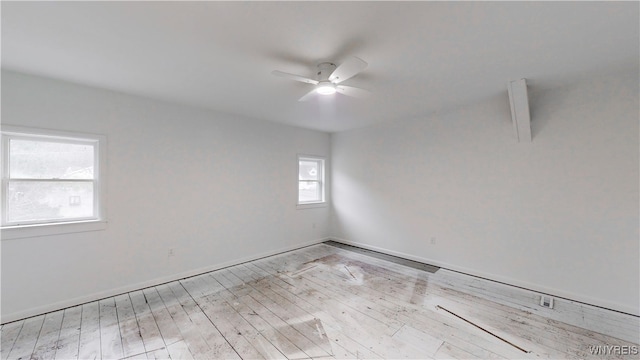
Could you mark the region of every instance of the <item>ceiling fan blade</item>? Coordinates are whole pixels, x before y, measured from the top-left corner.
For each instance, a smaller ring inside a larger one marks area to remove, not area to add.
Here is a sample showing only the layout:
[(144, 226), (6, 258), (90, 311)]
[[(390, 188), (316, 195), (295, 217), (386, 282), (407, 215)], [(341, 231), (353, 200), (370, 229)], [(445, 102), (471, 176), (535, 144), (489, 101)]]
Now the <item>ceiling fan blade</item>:
[(316, 91), (317, 92), (315, 88), (300, 98), (298, 101), (306, 101), (312, 98), (315, 93), (316, 95)]
[(351, 57), (344, 62), (335, 69), (333, 73), (329, 76), (329, 80), (334, 83), (339, 83), (348, 79), (352, 77), (366, 68), (368, 64), (363, 60), (359, 58), (355, 57)]
[(316, 80), (309, 79), (298, 75), (287, 73), (275, 70), (276, 71), (272, 71), (272, 74), (276, 76), (288, 78), (293, 80), (311, 84), (315, 85), (319, 82)]
[(335, 87), (337, 92), (345, 95), (354, 97), (359, 98), (365, 98), (371, 95), (370, 91), (359, 88), (349, 86), (339, 85)]

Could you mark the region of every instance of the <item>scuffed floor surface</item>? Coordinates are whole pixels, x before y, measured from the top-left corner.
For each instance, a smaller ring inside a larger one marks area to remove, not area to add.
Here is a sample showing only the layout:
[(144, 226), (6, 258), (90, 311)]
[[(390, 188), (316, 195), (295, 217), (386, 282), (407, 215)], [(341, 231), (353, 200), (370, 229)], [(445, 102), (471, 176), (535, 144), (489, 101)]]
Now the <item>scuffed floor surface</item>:
[[(291, 252), (35, 317), (3, 325), (1, 329), (1, 359), (255, 359), (272, 358), (281, 359), (338, 358), (395, 359), (400, 358), (431, 359), (506, 358), (511, 359), (544, 358), (560, 359), (605, 358), (637, 359), (638, 344), (629, 342), (537, 315), (533, 312), (508, 306), (456, 288), (458, 275), (449, 277), (444, 269), (431, 273), (331, 246), (321, 244)], [(614, 318), (610, 326), (617, 326)]]

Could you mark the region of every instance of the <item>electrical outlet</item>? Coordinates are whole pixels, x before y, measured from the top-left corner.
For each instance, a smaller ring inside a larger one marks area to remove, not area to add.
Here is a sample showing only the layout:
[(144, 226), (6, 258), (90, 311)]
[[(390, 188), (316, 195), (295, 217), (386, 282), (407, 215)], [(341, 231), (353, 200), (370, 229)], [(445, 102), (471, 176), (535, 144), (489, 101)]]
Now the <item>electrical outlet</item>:
[(541, 295), (540, 300), (540, 305), (543, 307), (550, 308), (548, 309), (553, 309), (554, 304), (554, 300), (552, 297), (545, 295)]
[(431, 237), (430, 239), (430, 243), (433, 245), (437, 244), (436, 243), (436, 239), (435, 237)]
[(312, 223), (312, 228), (315, 229), (316, 227), (316, 223), (314, 223), (316, 222)]
[(168, 257), (171, 257), (175, 255), (174, 250), (173, 248), (172, 248), (168, 250)]

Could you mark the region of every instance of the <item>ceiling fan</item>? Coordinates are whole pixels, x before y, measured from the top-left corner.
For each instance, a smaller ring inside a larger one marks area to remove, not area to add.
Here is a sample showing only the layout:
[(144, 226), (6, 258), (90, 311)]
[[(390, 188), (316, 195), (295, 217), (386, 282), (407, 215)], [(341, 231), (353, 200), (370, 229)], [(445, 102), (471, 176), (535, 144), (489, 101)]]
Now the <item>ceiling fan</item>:
[(326, 95), (330, 95), (337, 92), (349, 96), (361, 98), (367, 97), (370, 93), (369, 91), (356, 87), (341, 85), (342, 82), (356, 75), (366, 68), (368, 64), (360, 58), (355, 57), (351, 57), (338, 66), (330, 62), (323, 62), (317, 65), (317, 80), (310, 79), (305, 77), (275, 70), (272, 74), (278, 76), (288, 78), (293, 80), (315, 85), (315, 88), (300, 98), (299, 101), (306, 101), (313, 97), (314, 94)]

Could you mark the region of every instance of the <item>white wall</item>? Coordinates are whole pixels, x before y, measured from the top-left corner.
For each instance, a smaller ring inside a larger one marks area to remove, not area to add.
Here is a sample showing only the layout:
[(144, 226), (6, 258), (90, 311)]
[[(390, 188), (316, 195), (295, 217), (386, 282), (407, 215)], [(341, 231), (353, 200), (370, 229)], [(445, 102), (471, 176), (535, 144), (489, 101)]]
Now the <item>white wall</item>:
[(332, 135), (333, 187), (333, 233), (339, 239), (415, 258), (438, 265), (630, 313), (639, 314), (639, 161), (638, 122), (639, 108), (638, 69), (602, 76), (587, 82), (531, 94), (533, 143), (516, 143), (511, 123), (505, 82), (505, 93), (483, 102), (440, 114), (409, 120), (391, 122)]
[[(101, 134), (108, 136), (108, 174), (107, 191), (108, 225), (106, 230), (54, 236), (10, 240), (4, 239), (1, 244), (2, 276), (2, 322), (149, 285), (261, 255), (298, 247), (328, 237), (329, 207), (296, 211), (297, 189), (297, 153), (330, 156), (330, 138), (328, 134), (201, 110), (38, 77), (2, 71), (2, 124)], [(175, 249), (175, 257), (168, 258), (169, 248)]]

